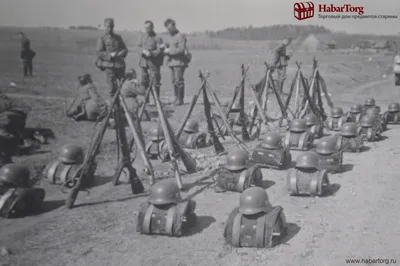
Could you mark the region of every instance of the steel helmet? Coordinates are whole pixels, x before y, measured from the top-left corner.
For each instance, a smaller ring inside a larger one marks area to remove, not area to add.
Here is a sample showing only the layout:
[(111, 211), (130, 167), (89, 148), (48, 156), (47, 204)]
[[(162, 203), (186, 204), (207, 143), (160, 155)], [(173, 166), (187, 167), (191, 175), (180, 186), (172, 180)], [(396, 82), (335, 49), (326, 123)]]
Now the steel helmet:
[(10, 184), (20, 188), (27, 188), (29, 187), (30, 177), (30, 173), (28, 167), (25, 166), (20, 164), (10, 163), (12, 164), (7, 164), (3, 166), (0, 170), (0, 181), (1, 183)]
[(249, 159), (249, 155), (244, 151), (240, 149), (230, 152), (227, 156), (226, 169), (233, 171), (241, 170), (246, 168), (248, 165)]
[(343, 124), (341, 128), (341, 135), (344, 136), (349, 137), (353, 137), (357, 136), (358, 129), (357, 124), (352, 122), (348, 122), (348, 123)]
[(296, 168), (307, 169), (315, 169), (318, 167), (319, 159), (318, 155), (313, 152), (307, 152), (298, 156), (296, 160)]
[(263, 188), (259, 187), (251, 187), (243, 191), (240, 196), (239, 207), (239, 212), (245, 215), (250, 215), (257, 214), (262, 212), (269, 213), (273, 208), (269, 200), (268, 194)]
[(263, 141), (261, 145), (263, 148), (270, 149), (278, 149), (282, 147), (282, 139), (280, 134), (276, 132), (269, 132), (269, 134), (268, 132), (264, 141)]
[(148, 201), (149, 203), (157, 205), (161, 205), (175, 203), (182, 201), (182, 199), (179, 188), (175, 182), (171, 181), (160, 181), (151, 187), (150, 195)]
[(307, 128), (306, 123), (307, 122), (303, 119), (294, 119), (291, 124), (290, 127), (290, 131), (295, 132), (305, 132)]
[(388, 111), (391, 112), (400, 112), (400, 103), (396, 102), (397, 103), (391, 103), (388, 107)]
[(67, 144), (63, 146), (62, 146), (58, 159), (61, 162), (65, 164), (79, 164), (83, 163), (84, 157), (84, 153), (83, 149), (79, 146), (74, 144)]
[(370, 115), (366, 115), (362, 117), (360, 121), (360, 125), (363, 127), (369, 128), (367, 127), (373, 127), (375, 122), (375, 117)]
[(339, 118), (343, 116), (344, 114), (344, 112), (342, 108), (340, 107), (336, 107), (332, 109), (331, 112), (331, 116), (334, 118)]
[(164, 140), (165, 138), (163, 131), (160, 127), (156, 126), (158, 127), (153, 128), (150, 133), (151, 140), (153, 141), (157, 141)]
[(233, 105), (231, 109), (232, 112), (240, 112), (241, 108), (240, 103), (239, 101), (236, 101)]
[(308, 126), (312, 126), (318, 124), (318, 119), (316, 115), (314, 114), (307, 114), (304, 118), (305, 122), (306, 120), (306, 125)]
[(380, 112), (377, 108), (370, 108), (366, 111), (366, 115), (377, 116), (381, 113)]
[(189, 120), (185, 125), (184, 130), (185, 132), (190, 133), (195, 133), (199, 132), (199, 125), (197, 121), (193, 120)]
[(325, 137), (319, 140), (316, 146), (316, 152), (319, 154), (326, 155), (331, 154), (337, 151), (337, 149), (336, 145), (337, 141), (335, 137), (331, 137)]
[(362, 105), (360, 104), (353, 104), (350, 109), (350, 112), (356, 114), (361, 113), (362, 111)]
[(374, 98), (369, 98), (365, 100), (365, 106), (375, 106), (376, 103)]

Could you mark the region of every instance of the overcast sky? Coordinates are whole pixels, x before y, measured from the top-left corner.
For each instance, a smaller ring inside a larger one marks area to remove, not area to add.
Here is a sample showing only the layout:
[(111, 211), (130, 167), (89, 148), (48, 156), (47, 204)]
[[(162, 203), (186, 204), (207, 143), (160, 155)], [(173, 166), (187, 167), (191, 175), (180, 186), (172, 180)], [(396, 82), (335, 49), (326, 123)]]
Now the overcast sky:
[[(293, 18), (293, 5), (296, 1), (288, 0), (140, 0), (23, 0), (0, 0), (0, 26), (56, 26), (67, 27), (73, 25), (88, 25), (95, 26), (102, 24), (104, 17), (114, 17), (116, 22), (116, 29), (141, 30), (144, 21), (148, 19), (155, 21), (157, 31), (163, 31), (163, 21), (169, 17), (174, 18), (177, 22), (179, 28), (184, 32), (220, 29), (232, 26), (260, 26), (276, 24), (319, 24), (334, 30), (345, 30), (349, 32), (390, 34), (400, 32), (400, 19), (337, 20), (329, 19), (323, 20), (316, 17), (300, 22)], [(365, 14), (400, 15), (400, 0), (320, 0), (314, 4), (329, 4), (342, 5), (349, 2), (354, 6), (361, 5), (365, 7)]]

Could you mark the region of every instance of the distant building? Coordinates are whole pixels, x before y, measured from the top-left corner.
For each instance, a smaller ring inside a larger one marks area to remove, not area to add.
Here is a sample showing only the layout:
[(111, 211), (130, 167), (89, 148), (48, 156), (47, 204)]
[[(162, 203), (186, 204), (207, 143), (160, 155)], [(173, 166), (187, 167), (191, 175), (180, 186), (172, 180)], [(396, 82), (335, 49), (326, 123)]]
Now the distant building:
[(336, 49), (337, 44), (332, 34), (310, 34), (309, 36), (305, 38), (301, 44), (301, 49), (308, 52), (318, 51), (325, 50), (329, 50)]

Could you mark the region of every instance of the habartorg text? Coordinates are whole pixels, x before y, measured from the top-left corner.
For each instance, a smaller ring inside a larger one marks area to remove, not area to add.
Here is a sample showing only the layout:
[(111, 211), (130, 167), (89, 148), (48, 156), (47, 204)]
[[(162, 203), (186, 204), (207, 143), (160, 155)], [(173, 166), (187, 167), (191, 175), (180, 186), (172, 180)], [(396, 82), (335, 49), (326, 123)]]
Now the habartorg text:
[(319, 18), (324, 19), (397, 19), (400, 17), (397, 15), (356, 15), (358, 14), (350, 15), (326, 15), (318, 14)]
[(387, 265), (392, 264), (396, 264), (396, 259), (374, 258), (376, 259), (367, 258), (369, 259), (361, 258), (363, 259), (347, 259), (345, 260), (346, 264), (385, 264)]

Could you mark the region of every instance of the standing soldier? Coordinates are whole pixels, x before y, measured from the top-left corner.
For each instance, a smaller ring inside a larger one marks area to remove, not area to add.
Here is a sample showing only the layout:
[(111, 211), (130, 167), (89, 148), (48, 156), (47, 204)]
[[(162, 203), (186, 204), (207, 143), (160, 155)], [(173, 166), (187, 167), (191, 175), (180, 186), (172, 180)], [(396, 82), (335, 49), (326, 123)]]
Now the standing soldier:
[(163, 55), (161, 50), (161, 46), (163, 42), (161, 38), (154, 31), (154, 26), (153, 22), (149, 20), (145, 22), (145, 27), (146, 33), (142, 37), (138, 46), (143, 49), (141, 53), (141, 57), (139, 63), (140, 68), (141, 66), (141, 85), (144, 91), (147, 89), (150, 84), (150, 80), (153, 80), (153, 84), (155, 89), (158, 96), (160, 95), (161, 77), (160, 68), (163, 63)]
[(104, 22), (105, 30), (105, 34), (98, 40), (97, 45), (96, 52), (98, 59), (95, 65), (107, 74), (107, 82), (109, 86), (109, 93), (112, 98), (117, 90), (117, 81), (124, 78), (125, 74), (125, 58), (128, 52), (127, 48), (121, 36), (114, 33), (114, 20), (111, 18), (106, 18)]
[(164, 24), (170, 35), (165, 44), (164, 54), (168, 56), (168, 64), (171, 70), (172, 77), (172, 81), (174, 88), (175, 101), (174, 102), (175, 105), (183, 105), (184, 101), (185, 90), (184, 77), (184, 73), (191, 59), (191, 56), (187, 49), (187, 41), (185, 36), (177, 30), (175, 21), (171, 19), (167, 19)]
[(23, 62), (23, 73), (25, 77), (28, 76), (28, 72), (31, 77), (32, 77), (33, 67), (33, 58), (34, 58), (36, 54), (30, 47), (30, 40), (26, 37), (24, 33), (20, 32), (18, 34), (20, 38), (21, 44), (21, 48), (20, 57)]
[(278, 88), (281, 93), (283, 92), (283, 85), (286, 78), (286, 73), (288, 62), (288, 61), (292, 55), (291, 53), (287, 54), (286, 50), (287, 46), (291, 43), (292, 39), (288, 37), (286, 37), (283, 42), (275, 51), (275, 57), (273, 66), (277, 69), (278, 79)]

